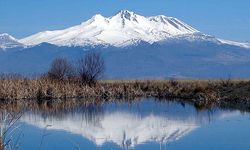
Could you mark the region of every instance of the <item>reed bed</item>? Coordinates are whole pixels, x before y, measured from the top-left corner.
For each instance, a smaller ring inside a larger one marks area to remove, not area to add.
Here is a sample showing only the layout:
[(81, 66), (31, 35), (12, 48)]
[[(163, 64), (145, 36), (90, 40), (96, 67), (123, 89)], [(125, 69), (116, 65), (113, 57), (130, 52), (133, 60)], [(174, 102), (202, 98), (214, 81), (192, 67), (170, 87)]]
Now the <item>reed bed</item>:
[(229, 105), (241, 105), (250, 109), (250, 80), (179, 80), (174, 80), (146, 81), (142, 80), (130, 81), (115, 80), (107, 81), (99, 81), (93, 85), (84, 85), (76, 81), (65, 81), (61, 82), (52, 80), (46, 78), (32, 79), (27, 79), (21, 78), (19, 79), (4, 79), (0, 80), (0, 100), (3, 102), (8, 103), (21, 100), (35, 100), (40, 103), (53, 100), (63, 100), (71, 98), (91, 98), (95, 101), (103, 102), (112, 99), (132, 99), (144, 97), (151, 97), (159, 99), (176, 99), (180, 101), (192, 102), (197, 106), (204, 106), (225, 105), (225, 107)]

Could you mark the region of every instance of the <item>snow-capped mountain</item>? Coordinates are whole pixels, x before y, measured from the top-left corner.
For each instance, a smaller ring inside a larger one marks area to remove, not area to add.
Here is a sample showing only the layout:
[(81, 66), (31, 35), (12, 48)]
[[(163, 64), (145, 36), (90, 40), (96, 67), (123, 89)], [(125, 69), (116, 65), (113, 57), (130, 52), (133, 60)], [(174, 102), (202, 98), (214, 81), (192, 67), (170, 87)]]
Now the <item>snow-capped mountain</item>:
[(149, 43), (157, 42), (175, 36), (198, 33), (199, 31), (177, 19), (172, 17), (167, 17), (162, 15), (153, 17), (145, 17), (126, 10), (122, 10), (114, 16), (107, 18), (99, 14), (92, 17), (91, 19), (76, 26), (68, 28), (63, 30), (49, 31), (42, 32), (20, 40), (21, 43), (28, 45), (36, 45), (45, 42), (53, 44), (60, 46), (73, 46), (96, 45), (102, 44), (105, 45), (110, 45), (119, 47), (131, 45), (136, 41), (145, 41)]
[(0, 34), (0, 49), (5, 49), (17, 47), (21, 47), (24, 45), (20, 43), (19, 43), (17, 39), (16, 39), (10, 35), (6, 33), (2, 33), (4, 34)]
[(84, 22), (79, 25), (62, 30), (40, 32), (36, 34), (17, 41), (13, 37), (5, 38), (0, 46), (7, 49), (20, 44), (25, 46), (20, 48), (18, 47), (10, 51), (6, 51), (0, 55), (1, 72), (21, 73), (30, 74), (38, 74), (47, 71), (52, 60), (58, 57), (65, 57), (73, 61), (85, 55), (88, 50), (101, 52), (105, 60), (106, 70), (104, 77), (106, 79), (151, 79), (180, 78), (248, 78), (250, 75), (250, 43), (244, 43), (221, 39), (215, 37), (201, 32), (175, 18), (161, 15), (152, 17), (145, 17), (126, 10), (124, 10), (111, 17), (104, 17), (99, 14)]

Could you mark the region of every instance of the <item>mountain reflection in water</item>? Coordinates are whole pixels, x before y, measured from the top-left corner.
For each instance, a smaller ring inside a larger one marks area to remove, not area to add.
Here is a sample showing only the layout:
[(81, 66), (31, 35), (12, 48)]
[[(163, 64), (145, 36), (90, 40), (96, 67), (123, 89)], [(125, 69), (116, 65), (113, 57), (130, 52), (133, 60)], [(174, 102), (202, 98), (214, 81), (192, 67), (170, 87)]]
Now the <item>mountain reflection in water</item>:
[(236, 113), (225, 113), (218, 110), (212, 111), (197, 112), (195, 108), (189, 105), (182, 105), (175, 103), (161, 103), (150, 100), (145, 100), (147, 101), (140, 102), (130, 105), (126, 103), (118, 104), (113, 103), (100, 106), (91, 105), (87, 107), (79, 107), (71, 110), (58, 112), (53, 114), (37, 111), (26, 112), (21, 118), (21, 122), (43, 129), (49, 125), (48, 130), (52, 130), (65, 131), (73, 134), (80, 135), (96, 144), (98, 147), (108, 142), (114, 143), (123, 148), (135, 147), (140, 144), (152, 142), (163, 144), (169, 143), (178, 140), (196, 129), (203, 123), (208, 123), (212, 120), (217, 118), (230, 116)]

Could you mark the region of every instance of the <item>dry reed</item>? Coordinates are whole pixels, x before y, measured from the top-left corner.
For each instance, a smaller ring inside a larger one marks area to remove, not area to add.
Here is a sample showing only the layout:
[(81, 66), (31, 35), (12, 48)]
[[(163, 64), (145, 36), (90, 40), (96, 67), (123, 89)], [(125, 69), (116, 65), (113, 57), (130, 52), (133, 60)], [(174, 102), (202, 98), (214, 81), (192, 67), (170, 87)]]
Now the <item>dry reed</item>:
[(61, 82), (50, 80), (46, 78), (30, 79), (16, 78), (18, 79), (4, 79), (0, 80), (0, 100), (8, 103), (9, 101), (26, 99), (27, 100), (36, 100), (39, 102), (43, 102), (47, 100), (61, 100), (71, 98), (96, 98), (96, 101), (112, 99), (133, 99), (143, 97), (152, 97), (162, 99), (179, 99), (183, 101), (193, 102), (197, 106), (204, 106), (221, 105), (230, 103), (231, 105), (236, 104), (241, 104), (246, 106), (250, 106), (250, 81), (246, 80), (215, 80), (211, 81), (207, 80), (185, 80), (177, 81), (173, 80), (151, 81), (98, 81), (96, 85), (88, 86), (90, 85), (83, 85), (76, 81), (67, 81)]

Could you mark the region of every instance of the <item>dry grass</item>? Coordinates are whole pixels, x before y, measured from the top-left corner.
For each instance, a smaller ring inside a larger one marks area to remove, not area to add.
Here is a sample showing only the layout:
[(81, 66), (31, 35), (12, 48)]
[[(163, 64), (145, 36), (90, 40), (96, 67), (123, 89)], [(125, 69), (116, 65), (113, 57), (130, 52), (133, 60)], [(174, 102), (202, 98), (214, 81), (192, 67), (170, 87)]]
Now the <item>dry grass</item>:
[(184, 101), (193, 102), (198, 107), (203, 106), (224, 105), (231, 104), (231, 105), (240, 104), (250, 107), (250, 80), (215, 80), (211, 81), (207, 80), (184, 80), (176, 81), (172, 80), (142, 81), (121, 81), (123, 80), (100, 81), (94, 86), (83, 85), (78, 82), (72, 81), (59, 82), (50, 80), (45, 78), (37, 79), (26, 79), (18, 78), (16, 79), (4, 79), (0, 80), (0, 98), (2, 101), (9, 102), (9, 100), (19, 100), (23, 99), (34, 100), (38, 100), (38, 102), (42, 102), (45, 100), (76, 98), (96, 98), (97, 101), (112, 99), (133, 99), (141, 97), (153, 97), (161, 99), (178, 99)]

